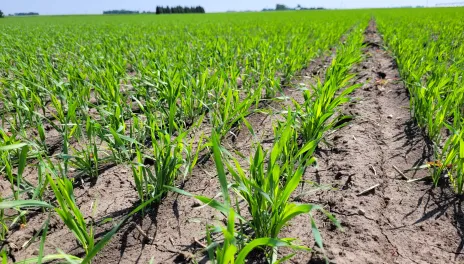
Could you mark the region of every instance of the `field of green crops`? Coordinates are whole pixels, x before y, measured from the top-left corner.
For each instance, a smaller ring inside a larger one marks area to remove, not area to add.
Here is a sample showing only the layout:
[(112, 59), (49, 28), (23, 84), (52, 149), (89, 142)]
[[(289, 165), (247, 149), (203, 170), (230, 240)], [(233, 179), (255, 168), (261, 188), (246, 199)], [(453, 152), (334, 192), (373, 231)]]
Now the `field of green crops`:
[[(72, 16), (0, 18), (0, 259), (5, 263), (42, 263), (53, 260), (70, 263), (91, 263), (122, 227), (132, 224), (134, 216), (148, 214), (170, 194), (186, 196), (220, 213), (224, 218), (216, 224), (204, 224), (204, 248), (190, 257), (193, 263), (205, 255), (212, 263), (244, 263), (247, 258), (258, 257), (270, 263), (280, 263), (294, 256), (281, 254), (280, 248), (287, 248), (285, 252), (310, 251), (309, 245), (300, 244), (297, 237), (283, 238), (280, 231), (298, 216), (304, 215), (311, 224), (308, 230), (317, 248), (322, 249), (323, 243), (314, 214), (322, 214), (337, 227), (340, 223), (323, 205), (299, 203), (294, 197), (305, 170), (318, 164), (314, 155), (319, 144), (325, 144), (325, 137), (352, 119), (340, 113), (340, 107), (351, 101), (350, 94), (359, 87), (353, 67), (363, 59), (364, 32), (371, 18), (375, 19), (385, 40), (386, 47), (396, 59), (402, 77), (411, 95), (411, 114), (433, 144), (434, 160), (411, 169), (428, 169), (435, 184), (444, 179), (457, 194), (463, 194), (464, 142), (464, 79), (464, 22), (462, 9), (387, 10), (317, 11), (180, 15)], [(107, 170), (118, 166), (131, 168), (126, 175), (139, 199), (120, 219), (98, 214), (99, 222), (94, 220), (92, 213), (99, 212), (97, 199), (90, 210), (81, 207), (77, 189), (91, 188)], [(322, 78), (309, 87), (298, 90), (304, 100), (299, 102), (286, 96), (285, 90), (296, 85), (295, 80), (303, 69), (310, 67), (316, 58), (332, 55), (331, 63), (322, 72)], [(184, 187), (197, 167), (209, 160), (216, 166), (211, 170), (218, 187), (215, 196), (204, 196), (186, 191)], [(58, 218), (77, 242), (79, 249), (69, 252), (48, 240), (50, 218)], [(13, 246), (8, 236), (16, 230), (27, 228), (29, 221), (39, 214), (43, 220), (35, 229), (34, 235)], [(259, 133), (261, 124), (250, 121), (256, 114), (272, 116), (272, 142), (264, 143)], [(235, 140), (241, 132), (252, 135), (253, 140), (245, 154), (237, 150)], [(12, 259), (11, 251), (32, 249), (35, 253), (20, 259)], [(100, 233), (100, 226), (109, 223), (111, 227)], [(160, 263), (154, 255), (152, 263)]]

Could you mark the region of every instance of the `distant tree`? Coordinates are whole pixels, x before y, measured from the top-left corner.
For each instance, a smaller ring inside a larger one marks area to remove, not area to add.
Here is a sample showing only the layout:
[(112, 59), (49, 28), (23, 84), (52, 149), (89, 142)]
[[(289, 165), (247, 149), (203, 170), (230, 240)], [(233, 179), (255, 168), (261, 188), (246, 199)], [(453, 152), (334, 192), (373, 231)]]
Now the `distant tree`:
[(0, 18), (3, 18), (4, 16), (3, 12), (0, 10)]

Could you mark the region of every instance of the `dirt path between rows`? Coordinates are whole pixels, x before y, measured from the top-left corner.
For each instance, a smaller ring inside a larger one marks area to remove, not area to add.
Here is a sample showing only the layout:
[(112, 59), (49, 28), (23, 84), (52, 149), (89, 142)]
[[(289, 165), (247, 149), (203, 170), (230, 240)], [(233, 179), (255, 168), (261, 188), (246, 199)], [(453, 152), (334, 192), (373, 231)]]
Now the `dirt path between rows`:
[[(395, 63), (391, 56), (383, 49), (383, 40), (377, 31), (375, 21), (371, 21), (365, 35), (364, 61), (354, 69), (358, 76), (358, 82), (365, 84), (353, 93), (354, 102), (345, 106), (343, 111), (354, 116), (354, 121), (329, 137), (332, 147), (322, 146), (319, 157), (319, 168), (306, 173), (307, 179), (336, 187), (336, 190), (319, 192), (316, 196), (308, 197), (305, 202), (312, 202), (321, 204), (335, 214), (342, 224), (345, 232), (335, 231), (333, 226), (327, 225), (320, 228), (325, 244), (326, 253), (333, 263), (464, 263), (462, 238), (464, 221), (461, 203), (445, 188), (432, 188), (429, 182), (419, 181), (409, 184), (405, 178), (419, 178), (429, 175), (426, 171), (405, 172), (403, 177), (394, 167), (402, 171), (417, 165), (422, 165), (430, 159), (429, 149), (419, 130), (415, 127), (410, 115), (408, 93), (402, 82), (398, 81), (400, 77)], [(315, 253), (309, 263), (320, 263), (321, 256)], [(308, 263), (306, 259), (293, 259), (294, 263)], [(363, 191), (376, 186), (372, 191)]]

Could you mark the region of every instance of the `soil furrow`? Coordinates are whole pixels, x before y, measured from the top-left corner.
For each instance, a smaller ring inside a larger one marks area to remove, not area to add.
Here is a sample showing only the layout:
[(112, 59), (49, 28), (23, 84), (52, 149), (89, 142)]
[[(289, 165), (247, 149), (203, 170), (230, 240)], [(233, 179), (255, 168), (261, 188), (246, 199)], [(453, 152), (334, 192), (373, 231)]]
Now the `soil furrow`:
[[(307, 197), (303, 200), (309, 201), (325, 205), (342, 222), (343, 232), (337, 231), (330, 225), (321, 226), (320, 230), (324, 239), (326, 254), (335, 263), (462, 263), (464, 258), (460, 255), (445, 251), (439, 248), (446, 248), (460, 252), (462, 248), (461, 244), (462, 228), (459, 223), (462, 216), (462, 205), (447, 189), (434, 188), (427, 182), (407, 183), (394, 167), (404, 170), (423, 164), (430, 159), (429, 147), (412, 120), (409, 111), (409, 96), (405, 87), (399, 80), (400, 77), (393, 58), (383, 49), (383, 41), (376, 28), (375, 21), (371, 21), (365, 33), (364, 61), (354, 69), (362, 86), (353, 93), (354, 102), (344, 107), (344, 113), (354, 116), (354, 120), (347, 126), (331, 135), (328, 141), (330, 145), (321, 147), (318, 159), (319, 169), (307, 172), (306, 179), (325, 185), (332, 185), (336, 190), (319, 191), (316, 197)], [(427, 171), (404, 172), (408, 178), (416, 178), (428, 175)], [(313, 254), (311, 263), (318, 263), (321, 259), (321, 254)], [(297, 263), (308, 262), (301, 258)], [(375, 186), (371, 191), (365, 191)]]

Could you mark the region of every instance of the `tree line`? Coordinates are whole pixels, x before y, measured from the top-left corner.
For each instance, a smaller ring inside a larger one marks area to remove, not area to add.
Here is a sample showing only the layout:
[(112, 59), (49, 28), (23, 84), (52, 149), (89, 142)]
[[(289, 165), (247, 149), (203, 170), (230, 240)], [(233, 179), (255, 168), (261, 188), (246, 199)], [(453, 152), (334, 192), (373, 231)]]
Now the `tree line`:
[(274, 9), (270, 8), (266, 9), (266, 8), (261, 11), (277, 11), (294, 10), (322, 10), (325, 8), (321, 7), (309, 7), (311, 8), (304, 7), (300, 6), (302, 5), (297, 5), (297, 7), (293, 8), (285, 6), (287, 5), (280, 4), (276, 4), (276, 8)]
[(139, 14), (139, 11), (123, 10), (110, 10), (106, 11), (103, 11), (103, 14)]
[(204, 8), (200, 6), (194, 7), (184, 7), (180, 6), (172, 7), (167, 6), (165, 7), (161, 6), (157, 6), (156, 8), (156, 12), (146, 11), (141, 12), (137, 11), (127, 10), (113, 10), (103, 11), (103, 14), (141, 14), (139, 13), (146, 14), (159, 14), (190, 13), (205, 13), (205, 9)]
[[(10, 14), (7, 16), (30, 16), (39, 15), (39, 13), (33, 12), (28, 12), (26, 13), (15, 13), (14, 15)], [(0, 18), (4, 18), (5, 16), (5, 15), (0, 9)]]
[(32, 12), (25, 12), (23, 13), (14, 13), (14, 16), (38, 16), (39, 14), (40, 13)]
[(107, 11), (103, 11), (103, 14), (155, 14), (155, 12), (150, 11), (146, 11), (138, 12), (140, 11), (123, 10), (111, 10)]
[(156, 14), (165, 14), (184, 13), (205, 13), (205, 9), (204, 8), (200, 6), (192, 7), (184, 7), (180, 6), (172, 7), (167, 6), (165, 7), (161, 6), (157, 6), (156, 9)]

